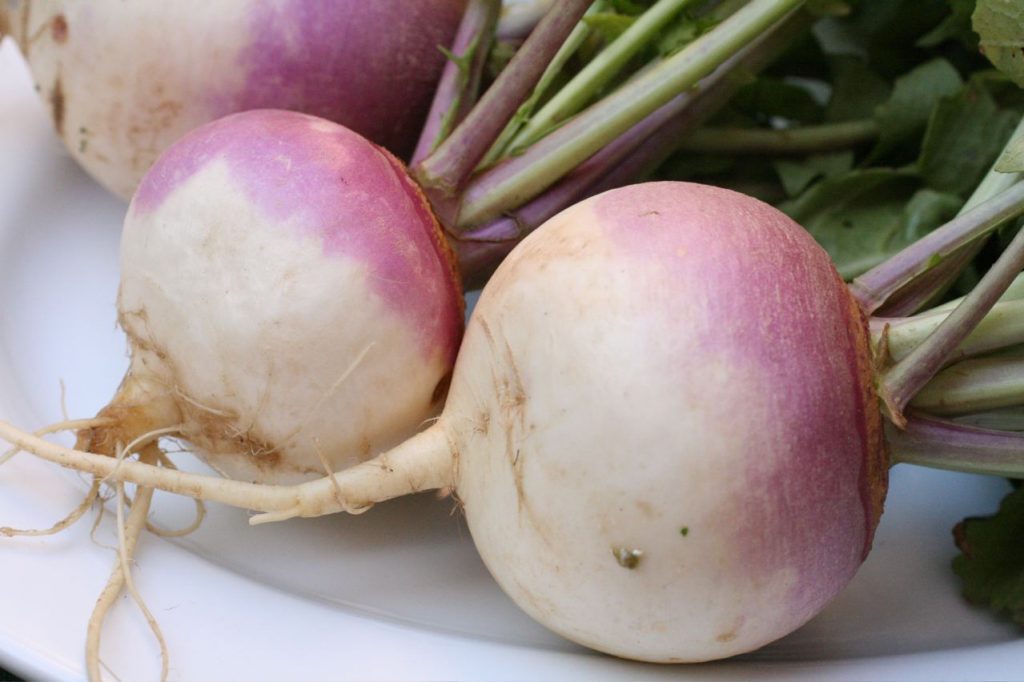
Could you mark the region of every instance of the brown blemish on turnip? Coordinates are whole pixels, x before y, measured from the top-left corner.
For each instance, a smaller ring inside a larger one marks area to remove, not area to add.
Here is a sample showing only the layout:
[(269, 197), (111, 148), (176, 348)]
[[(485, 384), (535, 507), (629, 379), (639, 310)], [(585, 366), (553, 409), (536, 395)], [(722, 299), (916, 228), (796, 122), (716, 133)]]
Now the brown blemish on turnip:
[(52, 90), (49, 99), (51, 107), (51, 113), (55, 129), (60, 137), (64, 137), (64, 129), (65, 99), (60, 74), (56, 79)]
[(64, 44), (68, 39), (68, 34), (69, 34), (67, 21), (63, 14), (58, 14), (50, 21), (51, 34), (53, 41), (58, 44)]
[(651, 520), (658, 518), (660, 515), (651, 504), (643, 500), (636, 500), (634, 504), (636, 507), (646, 519)]
[[(483, 315), (477, 314), (474, 318), (482, 331), (491, 350), (491, 357), (503, 359), (491, 362), (491, 378), (497, 400), (498, 416), (505, 438), (505, 456), (512, 470), (518, 508), (521, 518), (525, 517), (548, 545), (553, 547), (557, 545), (550, 536), (549, 525), (533, 510), (524, 482), (524, 467), (527, 459), (526, 452), (521, 445), (527, 429), (526, 410), (528, 398), (511, 346), (503, 339), (500, 347), (490, 325)], [(488, 429), (491, 418), (490, 414), (486, 419)]]
[(475, 424), (475, 431), (482, 435), (488, 435), (490, 424), (490, 413), (486, 411), (482, 411), (477, 418)]

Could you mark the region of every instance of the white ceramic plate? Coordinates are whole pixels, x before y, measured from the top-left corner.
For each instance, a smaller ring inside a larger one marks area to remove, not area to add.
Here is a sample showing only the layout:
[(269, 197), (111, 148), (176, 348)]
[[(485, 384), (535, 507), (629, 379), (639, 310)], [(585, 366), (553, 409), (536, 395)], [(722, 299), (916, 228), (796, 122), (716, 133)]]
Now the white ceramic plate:
[[(137, 584), (167, 636), (173, 680), (484, 679), (1011, 679), (1024, 673), (1024, 644), (1013, 629), (964, 604), (948, 564), (954, 553), (949, 530), (962, 516), (990, 511), (1007, 487), (1001, 480), (898, 468), (874, 552), (847, 591), (817, 619), (793, 635), (753, 655), (720, 664), (683, 667), (640, 665), (598, 655), (567, 643), (528, 619), (502, 594), (475, 553), (467, 530), (450, 503), (427, 495), (383, 505), (360, 517), (307, 520), (250, 528), (243, 513), (214, 506), (201, 530), (180, 542), (145, 536), (134, 567)], [(60, 419), (61, 380), (71, 416), (91, 416), (109, 398), (126, 365), (124, 341), (114, 325), (118, 232), (124, 206), (93, 184), (62, 152), (19, 57), (8, 42), (0, 51), (0, 417), (33, 428)], [(93, 539), (86, 520), (61, 535), (38, 539), (0, 539), (0, 664), (33, 679), (82, 679), (86, 620), (114, 562), (112, 524), (104, 522)], [(78, 476), (22, 454), (0, 469), (0, 526), (47, 527), (76, 505), (86, 486)], [(120, 679), (153, 679), (159, 671), (158, 651), (140, 615), (123, 599), (108, 619), (101, 658)], [(157, 493), (156, 519), (169, 526), (188, 522), (191, 503)]]

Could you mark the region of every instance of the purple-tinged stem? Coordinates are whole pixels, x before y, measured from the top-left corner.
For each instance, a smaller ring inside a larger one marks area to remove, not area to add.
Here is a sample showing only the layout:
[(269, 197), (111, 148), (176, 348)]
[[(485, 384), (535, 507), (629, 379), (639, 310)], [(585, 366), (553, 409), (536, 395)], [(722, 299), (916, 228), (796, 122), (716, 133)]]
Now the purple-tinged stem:
[(527, 37), (536, 26), (545, 13), (556, 0), (527, 0), (518, 2), (504, 2), (500, 20), (497, 27), (497, 38), (500, 40), (519, 41)]
[(902, 413), (910, 399), (938, 372), (958, 346), (975, 328), (1000, 298), (1024, 267), (1024, 231), (1020, 231), (977, 285), (931, 334), (906, 357), (886, 372), (880, 380), (879, 393), (885, 403), (894, 422), (901, 426), (904, 420)]
[[(673, 152), (678, 141), (720, 109), (747, 80), (738, 76), (738, 72), (756, 73), (773, 61), (794, 39), (813, 24), (815, 18), (807, 12), (797, 12), (725, 61), (693, 89), (678, 95), (581, 164), (559, 182), (513, 212), (475, 229), (462, 233), (454, 242), (466, 287), (471, 288), (481, 283), (522, 237), (565, 208), (600, 191), (640, 180), (648, 167), (658, 165)], [(609, 185), (608, 178), (613, 178), (614, 184)]]
[(893, 293), (878, 310), (879, 314), (891, 317), (902, 317), (913, 314), (925, 306), (948, 288), (980, 251), (988, 239), (983, 238), (974, 241), (960, 248), (933, 268), (923, 273)]
[(411, 166), (418, 163), (432, 152), (464, 118), (475, 102), (484, 68), (502, 5), (501, 0), (470, 0), (468, 4), (453, 43), (427, 118), (411, 161)]
[(886, 437), (891, 449), (893, 464), (904, 463), (962, 472), (1014, 477), (1024, 477), (1024, 433), (985, 429), (917, 414), (909, 414), (903, 430), (887, 425)]
[(802, 4), (804, 0), (752, 0), (711, 31), (585, 110), (529, 148), (520, 156), (509, 159), (477, 177), (465, 189), (455, 228), (458, 232), (482, 224), (537, 196), (597, 151), (682, 92), (692, 87), (730, 57), (780, 21)]
[(593, 0), (559, 0), (545, 15), (516, 54), (483, 96), (457, 127), (437, 148), (414, 168), (414, 174), (430, 195), (438, 194), (442, 197), (451, 197), (459, 190), (523, 102), (529, 97), (547, 65), (590, 5)]
[(879, 134), (879, 125), (872, 119), (865, 119), (778, 129), (734, 127), (706, 127), (694, 132), (680, 145), (680, 151), (700, 153), (744, 155), (801, 155), (846, 149), (876, 139)]
[(773, 61), (785, 48), (812, 26), (817, 17), (806, 11), (799, 11), (792, 14), (771, 30), (752, 43), (747, 57), (743, 57), (739, 67), (722, 74), (722, 80), (706, 84), (702, 80), (695, 89), (698, 94), (692, 109), (687, 110), (686, 114), (670, 120), (606, 175), (594, 189), (595, 193), (641, 180), (649, 176), (671, 156), (676, 153), (695, 127), (705, 120), (729, 100), (738, 88), (748, 81), (737, 74), (744, 71), (756, 73)]
[(1024, 405), (1024, 356), (1017, 352), (968, 360), (954, 364), (940, 372), (922, 388), (910, 403), (910, 408), (923, 411), (933, 415), (952, 415), (976, 413), (987, 410)]
[[(911, 314), (935, 301), (945, 292), (985, 245), (987, 238), (980, 238), (959, 249), (926, 274), (915, 279), (892, 294), (884, 305), (883, 314), (890, 316), (902, 316)], [(990, 198), (995, 196), (1024, 178), (1023, 173), (1007, 173), (996, 170), (997, 161), (978, 185), (958, 214), (963, 214)], [(1022, 119), (1007, 143), (1008, 148), (1024, 139), (1024, 119)]]
[(955, 218), (854, 280), (850, 285), (851, 292), (866, 314), (871, 314), (884, 304), (891, 294), (934, 267), (961, 247), (993, 230), (1005, 221), (1024, 212), (1024, 183), (1018, 183), (967, 212)]

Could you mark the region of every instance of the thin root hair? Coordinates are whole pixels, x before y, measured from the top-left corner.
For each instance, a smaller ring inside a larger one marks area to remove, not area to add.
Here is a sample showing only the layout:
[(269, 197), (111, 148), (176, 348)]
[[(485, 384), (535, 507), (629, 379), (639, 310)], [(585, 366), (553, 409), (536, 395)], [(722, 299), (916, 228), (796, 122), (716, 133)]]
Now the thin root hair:
[(78, 506), (62, 519), (50, 527), (43, 529), (19, 529), (8, 527), (0, 527), (0, 535), (7, 537), (36, 537), (54, 535), (68, 528), (82, 518), (100, 496), (100, 481), (97, 477), (93, 477), (93, 481), (89, 489)]

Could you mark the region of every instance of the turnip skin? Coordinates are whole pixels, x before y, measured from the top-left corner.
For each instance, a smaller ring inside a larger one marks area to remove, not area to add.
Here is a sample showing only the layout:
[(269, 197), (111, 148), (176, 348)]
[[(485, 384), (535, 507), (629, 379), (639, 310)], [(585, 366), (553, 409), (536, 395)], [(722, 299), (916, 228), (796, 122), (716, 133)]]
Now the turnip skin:
[[(442, 422), (457, 453), (457, 487), (476, 546), (500, 585), (533, 617), (569, 639), (618, 656), (661, 662), (717, 659), (755, 649), (795, 629), (819, 611), (851, 578), (869, 549), (885, 492), (887, 468), (863, 319), (824, 252), (793, 222), (767, 205), (725, 190), (675, 183), (658, 183), (621, 189), (584, 202), (559, 215), (518, 246), (484, 290), (467, 330)], [(634, 569), (623, 567), (613, 553), (637, 549), (643, 553)]]
[[(423, 197), (396, 159), (351, 131), (324, 120), (292, 112), (256, 111), (230, 116), (195, 130), (169, 149), (147, 175), (128, 210), (122, 242), (119, 318), (133, 349), (128, 380), (104, 415), (117, 417), (123, 424), (107, 432), (95, 431), (88, 435), (94, 449), (181, 421), (181, 434), (216, 468), (233, 479), (284, 483), (325, 474), (322, 452), (332, 471), (355, 463), (407, 437), (440, 408), (462, 330), (461, 291), (445, 241)], [(141, 419), (126, 418), (132, 406), (143, 406)]]
[(190, 129), (230, 113), (261, 108), (299, 110), (338, 122), (403, 156), (411, 152), (445, 60), (437, 46), (450, 44), (466, 0), (331, 0), (232, 0), (123, 3), (119, 0), (16, 0), (6, 17), (11, 35), (18, 41), (69, 153), (105, 186), (126, 200), (162, 150)]

